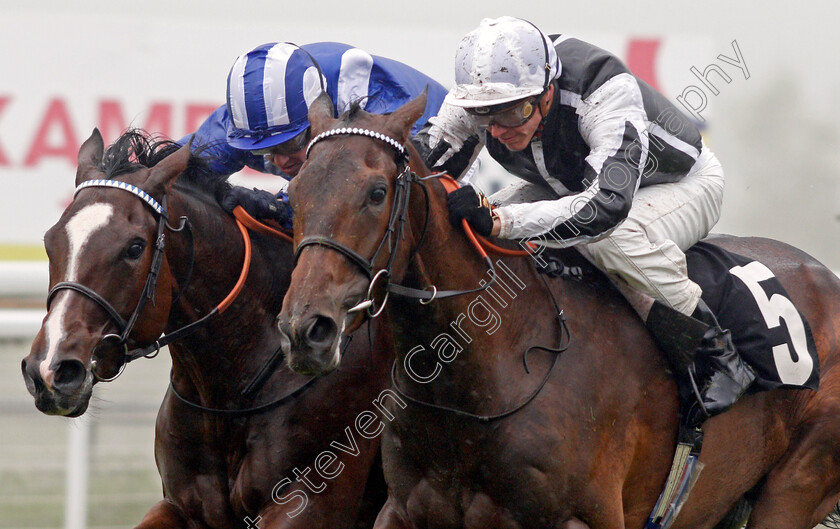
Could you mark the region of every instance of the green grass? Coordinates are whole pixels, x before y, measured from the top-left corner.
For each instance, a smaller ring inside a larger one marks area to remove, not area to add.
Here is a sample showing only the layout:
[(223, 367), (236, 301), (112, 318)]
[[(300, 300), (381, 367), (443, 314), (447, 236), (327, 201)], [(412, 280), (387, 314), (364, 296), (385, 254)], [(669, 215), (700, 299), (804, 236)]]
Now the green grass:
[[(149, 508), (162, 498), (159, 476), (153, 469), (113, 472), (102, 472), (92, 468), (88, 506), (88, 526), (92, 528), (114, 526), (132, 527), (138, 523)], [(63, 470), (40, 472), (36, 476), (32, 473), (22, 475), (11, 472), (0, 473), (0, 528), (59, 528), (63, 526), (65, 477)]]
[[(89, 529), (133, 528), (148, 510), (162, 498), (161, 482), (154, 463), (153, 448), (155, 413), (167, 385), (170, 364), (166, 354), (156, 360), (133, 363), (119, 381), (96, 388), (89, 413), (92, 417), (89, 460), (90, 468), (87, 514)], [(64, 525), (65, 496), (68, 440), (71, 432), (79, 426), (73, 420), (43, 415), (36, 410), (20, 376), (20, 361), (28, 352), (29, 342), (23, 340), (16, 342), (0, 342), (0, 529), (61, 529)]]

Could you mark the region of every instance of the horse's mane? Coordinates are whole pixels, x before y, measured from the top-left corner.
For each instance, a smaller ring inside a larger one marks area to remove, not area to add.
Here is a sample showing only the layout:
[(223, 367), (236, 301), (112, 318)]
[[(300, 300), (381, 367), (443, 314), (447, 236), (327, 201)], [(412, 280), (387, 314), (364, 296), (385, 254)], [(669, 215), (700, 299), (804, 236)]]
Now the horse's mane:
[[(107, 148), (98, 169), (110, 179), (142, 169), (153, 167), (165, 158), (178, 150), (182, 146), (174, 141), (156, 136), (140, 129), (129, 129)], [(192, 189), (215, 195), (222, 189), (229, 187), (226, 175), (218, 175), (211, 170), (207, 159), (201, 156), (205, 146), (200, 146), (194, 149), (186, 169), (178, 178), (178, 183)]]

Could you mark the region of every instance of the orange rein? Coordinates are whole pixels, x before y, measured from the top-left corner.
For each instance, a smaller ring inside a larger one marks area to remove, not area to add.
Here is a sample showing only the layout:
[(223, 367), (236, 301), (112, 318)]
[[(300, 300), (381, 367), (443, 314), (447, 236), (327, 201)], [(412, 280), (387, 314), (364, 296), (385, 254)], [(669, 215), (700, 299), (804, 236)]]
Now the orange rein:
[[(289, 243), (293, 243), (293, 239), (289, 234), (269, 226), (258, 221), (248, 214), (240, 205), (234, 209), (234, 215), (239, 229), (242, 234), (245, 248), (245, 253), (242, 271), (234, 287), (224, 300), (216, 307), (219, 313), (224, 312), (236, 298), (244, 287), (250, 267), (251, 257), (251, 242), (248, 229), (277, 237)], [(532, 255), (526, 250), (513, 250), (500, 247), (492, 243), (482, 236), (476, 235), (466, 220), (462, 220), (462, 226), (467, 236), (483, 258), (487, 258), (487, 251), (502, 255), (520, 257)], [(460, 187), (459, 183), (449, 175), (441, 175), (440, 180), (447, 193), (451, 192)]]
[[(473, 230), (465, 219), (462, 219), (462, 225), (465, 232), (482, 257), (487, 257), (487, 253), (485, 250), (501, 255), (517, 257), (522, 257), (532, 255), (532, 253), (524, 250), (514, 250), (503, 248), (492, 243), (484, 237), (475, 234)], [(449, 193), (459, 188), (460, 184), (453, 178), (449, 175), (443, 174), (439, 178), (447, 193)], [(527, 243), (531, 248), (536, 246), (532, 243)]]
[(288, 233), (271, 227), (256, 220), (247, 213), (241, 206), (237, 206), (234, 210), (234, 215), (239, 222), (251, 230), (265, 234), (274, 236), (289, 243), (293, 243), (293, 238)]
[(239, 294), (244, 287), (250, 267), (252, 251), (251, 240), (247, 228), (266, 234), (274, 236), (290, 243), (294, 241), (288, 234), (259, 222), (249, 215), (240, 205), (233, 210), (237, 225), (242, 235), (245, 249), (244, 255), (243, 266), (239, 277), (235, 285), (228, 295), (222, 301), (217, 307), (218, 312), (221, 314), (229, 307)]

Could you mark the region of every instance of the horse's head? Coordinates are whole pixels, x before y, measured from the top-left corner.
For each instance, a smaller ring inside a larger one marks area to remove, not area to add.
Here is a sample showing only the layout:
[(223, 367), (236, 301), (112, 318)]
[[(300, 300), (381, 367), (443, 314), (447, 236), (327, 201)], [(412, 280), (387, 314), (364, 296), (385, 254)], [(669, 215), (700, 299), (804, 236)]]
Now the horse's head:
[(331, 101), (324, 94), (309, 108), (313, 134), (308, 160), (290, 184), (290, 197), (295, 217), (295, 242), (297, 246), (297, 261), (278, 321), (279, 328), (288, 338), (286, 352), (290, 368), (305, 374), (325, 374), (340, 363), (341, 336), (354, 330), (363, 322), (363, 310), (351, 310), (365, 300), (376, 298), (375, 307), (381, 306), (384, 287), (389, 279), (401, 276), (405, 271), (413, 237), (408, 228), (402, 233), (411, 185), (408, 166), (408, 151), (414, 155), (413, 165), (420, 163), (414, 150), (405, 147), (411, 126), (423, 113), (426, 101), (425, 93), (389, 115), (373, 115), (355, 107), (336, 121), (333, 117)]
[[(149, 344), (162, 333), (172, 299), (170, 277), (165, 256), (158, 256), (160, 273), (151, 273), (160, 231), (165, 219), (155, 209), (176, 177), (186, 168), (190, 155), (188, 145), (149, 168), (137, 144), (146, 140), (138, 134), (125, 136), (105, 152), (101, 134), (96, 129), (79, 150), (75, 197), (56, 224), (47, 231), (44, 241), (49, 260), (50, 292), (47, 315), (27, 357), (21, 363), (27, 388), (34, 397), (38, 409), (49, 414), (79, 416), (87, 409), (93, 384), (116, 376), (124, 366), (126, 349), (133, 344)], [(127, 186), (109, 188), (117, 177)]]

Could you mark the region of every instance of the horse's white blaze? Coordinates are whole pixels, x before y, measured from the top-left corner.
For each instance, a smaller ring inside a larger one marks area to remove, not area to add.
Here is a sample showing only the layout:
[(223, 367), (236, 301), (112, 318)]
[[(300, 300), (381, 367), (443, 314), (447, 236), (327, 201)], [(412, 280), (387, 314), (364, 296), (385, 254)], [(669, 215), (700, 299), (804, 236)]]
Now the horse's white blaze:
[[(69, 221), (65, 227), (69, 243), (69, 259), (65, 281), (77, 281), (79, 265), (81, 261), (81, 255), (87, 243), (95, 232), (106, 226), (114, 212), (112, 205), (108, 204), (92, 204), (78, 211)], [(46, 356), (39, 367), (42, 378), (48, 386), (52, 385), (53, 374), (50, 367), (58, 346), (66, 338), (66, 330), (64, 326), (66, 307), (68, 297), (65, 292), (59, 294), (44, 324), (47, 350)]]

